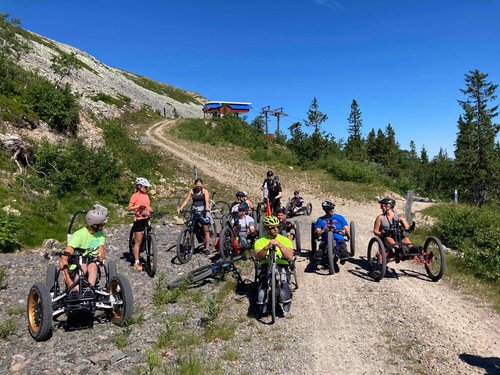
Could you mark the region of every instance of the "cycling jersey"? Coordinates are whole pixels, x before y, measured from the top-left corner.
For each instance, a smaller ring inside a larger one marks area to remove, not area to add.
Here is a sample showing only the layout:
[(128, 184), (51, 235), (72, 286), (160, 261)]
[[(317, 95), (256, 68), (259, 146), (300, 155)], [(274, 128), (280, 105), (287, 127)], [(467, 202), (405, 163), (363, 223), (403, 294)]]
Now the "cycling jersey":
[[(328, 218), (327, 215), (321, 216), (323, 217), (318, 218), (315, 224), (315, 229), (325, 229), (329, 224), (333, 224), (337, 230), (343, 230), (348, 224), (346, 220), (341, 214), (335, 214)], [(340, 234), (334, 233), (334, 239), (341, 241), (345, 241), (344, 236)], [(322, 232), (322, 241), (325, 242), (327, 241), (328, 232)]]
[(247, 237), (249, 233), (250, 227), (255, 227), (254, 220), (251, 216), (247, 215), (246, 215), (242, 217), (243, 218), (238, 217), (232, 221), (233, 226), (234, 225), (236, 224), (238, 228), (238, 237), (241, 238), (245, 238)]
[(99, 246), (104, 245), (105, 241), (105, 236), (102, 230), (94, 233), (90, 233), (86, 227), (80, 229), (73, 233), (69, 242), (68, 241), (68, 246), (75, 248), (85, 249), (84, 256), (97, 256)]
[[(270, 240), (271, 239), (267, 236), (259, 238), (255, 243), (254, 247), (255, 253), (261, 250), (269, 244)], [(279, 234), (276, 237), (276, 239), (279, 243), (288, 248), (293, 249), (293, 244), (291, 240)], [(277, 264), (286, 265), (290, 263), (285, 259), (279, 247), (276, 247), (276, 260)], [(261, 264), (268, 264), (267, 258), (264, 258), (261, 262)]]

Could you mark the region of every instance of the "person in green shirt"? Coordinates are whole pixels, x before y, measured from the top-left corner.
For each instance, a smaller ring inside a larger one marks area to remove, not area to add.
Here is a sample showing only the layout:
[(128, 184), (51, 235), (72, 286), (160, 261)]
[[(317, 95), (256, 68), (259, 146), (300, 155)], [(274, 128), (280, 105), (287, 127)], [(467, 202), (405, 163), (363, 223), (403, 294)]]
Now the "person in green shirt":
[(280, 229), (278, 217), (274, 216), (266, 216), (263, 220), (263, 225), (265, 226), (267, 234), (256, 241), (254, 245), (254, 258), (260, 262), (260, 271), (258, 277), (258, 282), (257, 305), (260, 306), (262, 315), (266, 312), (266, 301), (268, 284), (267, 269), (268, 262), (267, 258), (270, 248), (274, 246), (276, 250), (276, 260), (279, 274), (286, 274), (286, 282), (283, 282), (279, 300), (283, 305), (283, 310), (288, 313), (291, 303), (291, 296), (290, 279), (289, 262), (293, 260), (293, 244), (291, 240), (286, 237), (279, 234)]
[[(107, 220), (107, 211), (94, 209), (86, 212), (86, 226), (74, 232), (71, 237), (65, 250), (68, 253), (73, 254), (76, 248), (83, 252), (83, 257), (82, 271), (86, 274), (91, 285), (95, 285), (97, 277), (97, 270), (96, 259), (103, 261), (105, 257), (105, 251), (104, 247), (105, 239), (103, 228)], [(78, 277), (77, 273), (73, 281), (70, 270), (75, 269), (75, 265), (69, 264), (69, 256), (61, 255), (59, 262), (59, 266), (62, 272), (67, 287), (71, 286)]]

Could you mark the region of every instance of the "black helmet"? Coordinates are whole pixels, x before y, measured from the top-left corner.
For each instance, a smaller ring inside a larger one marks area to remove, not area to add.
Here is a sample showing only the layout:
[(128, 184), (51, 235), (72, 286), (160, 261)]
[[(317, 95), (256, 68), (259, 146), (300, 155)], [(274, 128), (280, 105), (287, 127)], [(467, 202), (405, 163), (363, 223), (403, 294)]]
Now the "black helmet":
[(236, 193), (236, 197), (244, 197), (245, 196), (244, 192), (239, 191), (239, 192)]
[(270, 170), (267, 172), (267, 176), (269, 177), (275, 175), (272, 173), (274, 172)]
[(325, 212), (330, 210), (335, 209), (335, 204), (332, 202), (327, 200), (323, 202), (322, 203), (322, 207)]
[(393, 199), (389, 197), (386, 197), (378, 201), (379, 204), (386, 204), (394, 208), (396, 204), (396, 201)]

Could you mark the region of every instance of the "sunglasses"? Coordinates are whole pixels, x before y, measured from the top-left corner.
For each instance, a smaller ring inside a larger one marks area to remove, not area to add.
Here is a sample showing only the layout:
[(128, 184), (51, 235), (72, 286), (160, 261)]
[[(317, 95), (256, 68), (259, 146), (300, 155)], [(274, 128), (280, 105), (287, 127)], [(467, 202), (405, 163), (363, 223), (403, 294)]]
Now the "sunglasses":
[(280, 228), (277, 226), (271, 226), (267, 228), (270, 230), (277, 230)]

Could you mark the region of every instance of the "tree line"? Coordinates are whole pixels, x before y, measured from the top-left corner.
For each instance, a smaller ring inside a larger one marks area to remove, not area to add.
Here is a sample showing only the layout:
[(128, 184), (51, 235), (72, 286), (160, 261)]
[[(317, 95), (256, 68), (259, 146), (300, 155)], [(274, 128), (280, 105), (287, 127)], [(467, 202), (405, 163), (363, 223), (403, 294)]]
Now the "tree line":
[[(320, 110), (317, 98), (313, 98), (305, 120), (293, 123), (289, 128), (289, 136), (282, 134), (276, 134), (276, 142), (286, 145), (301, 162), (307, 165), (323, 167), (341, 179), (368, 183), (378, 181), (401, 191), (412, 190), (434, 197), (452, 197), (456, 188), (462, 200), (478, 205), (497, 200), (500, 195), (500, 146), (496, 139), (500, 126), (493, 121), (498, 113), (498, 106), (493, 104), (497, 85), (487, 81), (488, 75), (476, 69), (465, 74), (465, 88), (460, 90), (466, 98), (458, 101), (463, 111), (457, 121), (458, 129), (453, 159), (442, 147), (434, 158), (430, 160), (425, 145), (418, 151), (414, 141), (409, 142), (409, 150), (402, 149), (396, 138), (395, 130), (390, 123), (383, 129), (371, 129), (365, 138), (362, 134), (363, 122), (361, 109), (357, 101), (352, 99), (348, 121), (348, 137), (346, 141), (336, 139), (320, 127), (329, 117)], [(250, 125), (263, 134), (264, 120), (257, 116)]]

